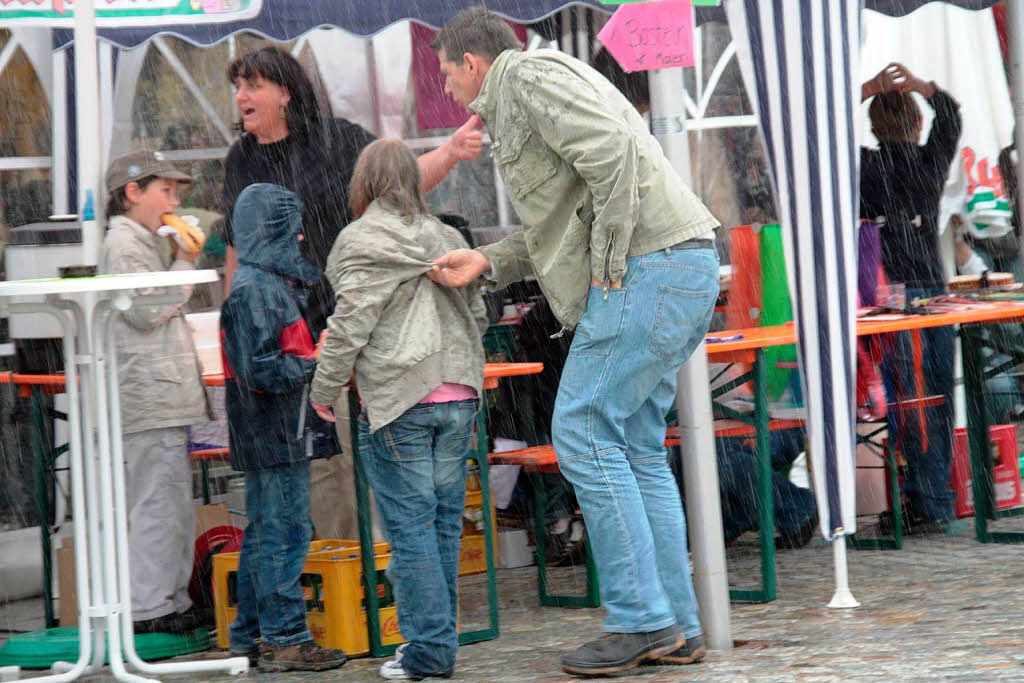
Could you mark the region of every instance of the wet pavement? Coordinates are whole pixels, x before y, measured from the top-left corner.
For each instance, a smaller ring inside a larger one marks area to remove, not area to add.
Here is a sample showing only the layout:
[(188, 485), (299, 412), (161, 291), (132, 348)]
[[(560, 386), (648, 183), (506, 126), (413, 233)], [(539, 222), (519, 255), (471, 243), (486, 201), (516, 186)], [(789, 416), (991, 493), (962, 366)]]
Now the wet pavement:
[[(825, 608), (832, 594), (832, 552), (819, 537), (806, 548), (778, 553), (778, 599), (768, 604), (732, 605), (733, 649), (712, 651), (702, 664), (682, 667), (644, 667), (631, 676), (639, 681), (755, 681), (1024, 680), (1024, 547), (974, 542), (969, 522), (961, 522), (956, 534), (909, 538), (901, 551), (851, 551), (849, 558), (851, 585), (862, 606), (851, 611)], [(501, 638), (460, 649), (456, 679), (467, 681), (553, 681), (572, 680), (557, 669), (558, 654), (600, 634), (601, 610), (540, 608), (537, 603), (534, 567), (499, 571)], [(378, 681), (379, 660), (363, 658), (350, 661), (343, 669), (315, 674), (251, 674), (247, 677), (264, 681)], [(730, 579), (735, 587), (755, 587), (758, 567), (756, 537), (748, 534), (728, 551)], [(463, 622), (470, 626), (481, 625), (485, 614), (485, 594), (480, 577), (468, 577), (462, 587)], [(0, 604), (0, 627), (27, 627), (32, 603)], [(583, 589), (583, 568), (554, 569), (554, 591)], [(229, 677), (168, 676), (163, 680), (228, 681)], [(1020, 529), (1024, 522), (1009, 520), (998, 524), (997, 529)], [(92, 681), (112, 680), (107, 676), (93, 676)]]

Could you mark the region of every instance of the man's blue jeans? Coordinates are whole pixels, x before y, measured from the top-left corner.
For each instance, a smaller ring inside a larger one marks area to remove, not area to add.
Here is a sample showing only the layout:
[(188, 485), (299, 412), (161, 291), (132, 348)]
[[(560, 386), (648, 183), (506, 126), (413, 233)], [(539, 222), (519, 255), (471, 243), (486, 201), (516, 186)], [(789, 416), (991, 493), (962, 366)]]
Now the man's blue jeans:
[[(954, 519), (953, 503), (956, 497), (950, 486), (954, 427), (953, 400), (954, 379), (953, 368), (956, 331), (953, 327), (938, 327), (921, 330), (922, 345), (922, 371), (926, 396), (938, 395), (944, 398), (944, 403), (924, 409), (928, 449), (923, 449), (917, 409), (890, 410), (888, 416), (890, 447), (901, 449), (907, 464), (904, 487), (912, 515), (920, 519), (942, 521)], [(912, 338), (908, 331), (887, 335), (883, 360), (883, 377), (890, 402), (916, 396), (916, 373), (914, 365)], [(909, 289), (905, 292), (908, 300), (942, 294), (942, 289)]]
[(466, 464), (478, 402), (474, 400), (417, 405), (371, 435), (365, 416), (360, 417), (359, 455), (367, 472), (393, 553), (386, 573), (394, 588), (400, 629), (408, 644), (401, 659), (405, 672), (417, 677), (444, 676), (453, 673), (458, 645), (456, 622), (458, 608), (457, 581), (466, 481)]
[(684, 515), (676, 482), (670, 470), (665, 447), (666, 415), (675, 401), (677, 368), (693, 353), (708, 329), (718, 292), (718, 258), (713, 248), (695, 248), (688, 242), (669, 249), (627, 259), (627, 273), (620, 289), (591, 288), (586, 311), (578, 326), (560, 382), (553, 419), (553, 439), (562, 473), (574, 485), (599, 573), (602, 601), (607, 611), (605, 632), (648, 633), (677, 623), (687, 638), (701, 634), (691, 577)]
[(261, 636), (266, 644), (276, 647), (288, 646), (312, 640), (312, 636), (307, 627), (305, 603), (300, 580), (312, 535), (309, 507), (310, 503), (309, 463), (300, 463), (246, 472), (246, 511), (249, 521), (242, 544), (237, 577), (238, 614), (230, 629), (230, 647), (232, 652), (241, 653), (255, 649), (254, 639)]

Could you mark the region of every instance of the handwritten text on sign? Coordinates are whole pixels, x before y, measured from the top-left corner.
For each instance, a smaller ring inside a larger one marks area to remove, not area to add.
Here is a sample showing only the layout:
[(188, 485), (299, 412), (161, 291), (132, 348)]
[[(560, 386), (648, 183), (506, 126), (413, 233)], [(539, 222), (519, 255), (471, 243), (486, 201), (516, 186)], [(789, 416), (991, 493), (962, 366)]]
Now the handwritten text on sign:
[(628, 71), (653, 70), (694, 65), (692, 9), (690, 0), (665, 0), (658, 2), (642, 2), (620, 6), (599, 34), (599, 39), (624, 69)]

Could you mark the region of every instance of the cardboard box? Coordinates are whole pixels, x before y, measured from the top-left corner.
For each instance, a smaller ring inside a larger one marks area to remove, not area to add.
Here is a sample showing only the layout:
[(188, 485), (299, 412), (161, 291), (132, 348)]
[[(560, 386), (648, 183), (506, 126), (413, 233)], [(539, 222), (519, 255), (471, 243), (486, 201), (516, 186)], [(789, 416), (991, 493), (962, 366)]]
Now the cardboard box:
[(204, 505), (196, 507), (195, 516), (195, 521), (196, 525), (195, 536), (197, 538), (210, 529), (217, 527), (231, 524), (230, 512), (226, 503), (218, 503), (216, 504)]
[[(73, 537), (69, 536), (63, 539), (62, 544), (56, 551), (58, 578), (58, 618), (61, 626), (77, 626), (77, 610), (78, 612), (75, 560)], [(213, 528), (230, 524), (230, 515), (226, 503), (198, 506), (195, 513), (196, 537)]]
[(63, 539), (61, 547), (56, 550), (58, 575), (59, 607), (58, 617), (61, 626), (72, 626), (77, 625), (77, 613), (78, 607), (74, 548), (72, 536)]

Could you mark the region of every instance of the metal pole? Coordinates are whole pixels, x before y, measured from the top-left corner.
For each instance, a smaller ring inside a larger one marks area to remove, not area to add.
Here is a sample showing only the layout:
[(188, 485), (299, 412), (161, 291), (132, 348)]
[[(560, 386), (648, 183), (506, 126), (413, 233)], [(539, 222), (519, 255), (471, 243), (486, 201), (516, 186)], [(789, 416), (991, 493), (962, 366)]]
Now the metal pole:
[[(1010, 50), (1011, 92), (1014, 113), (1015, 127), (1014, 135), (1018, 161), (1016, 165), (1018, 196), (1008, 198), (1014, 205), (1018, 218), (1020, 217), (1022, 208), (1019, 201), (1019, 196), (1024, 188), (1024, 164), (1020, 156), (1024, 153), (1024, 6), (1018, 1), (1006, 2), (1007, 12), (1007, 30)], [(1020, 246), (1024, 255), (1024, 242)]]
[[(700, 608), (700, 616), (709, 646), (714, 649), (730, 649), (732, 645), (729, 598), (722, 523), (705, 346), (702, 342), (678, 372), (677, 404), (683, 474), (686, 485), (686, 508), (694, 572), (693, 581)], [(669, 160), (685, 182), (690, 183), (690, 161), (683, 94), (682, 68), (649, 71), (652, 129)]]
[(78, 194), (76, 206), (81, 217), (88, 196), (91, 192), (95, 220), (82, 220), (83, 252), (83, 264), (98, 264), (102, 239), (101, 226), (104, 221), (101, 185), (102, 169), (100, 122), (99, 90), (95, 85), (99, 78), (94, 0), (75, 0), (74, 11), (75, 77), (76, 89)]
[(99, 44), (99, 94), (101, 141), (101, 168), (105, 168), (111, 157), (111, 143), (115, 119), (114, 92), (114, 49), (111, 43), (105, 41)]
[(52, 154), (51, 180), (52, 184), (53, 214), (70, 214), (68, 191), (68, 127), (67, 78), (66, 70), (67, 50), (61, 49), (53, 52), (52, 59), (53, 85), (51, 102)]

